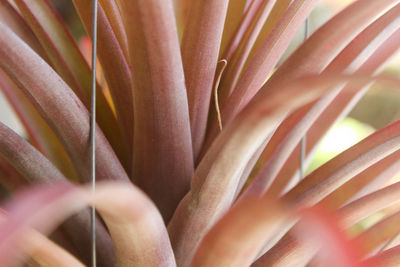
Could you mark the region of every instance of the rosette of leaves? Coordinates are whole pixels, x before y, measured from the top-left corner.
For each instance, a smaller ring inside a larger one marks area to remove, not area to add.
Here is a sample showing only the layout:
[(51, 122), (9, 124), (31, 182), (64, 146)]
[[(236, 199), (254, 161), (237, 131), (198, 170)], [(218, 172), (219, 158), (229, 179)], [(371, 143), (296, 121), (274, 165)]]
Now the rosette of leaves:
[[(377, 131), (303, 178), (299, 179), (300, 142), (305, 135), (304, 160), (309, 160), (318, 142), (332, 125), (346, 115), (373, 83), (377, 82), (395, 90), (399, 89), (399, 79), (379, 75), (386, 63), (397, 50), (400, 43), (400, 0), (360, 0), (350, 4), (320, 27), (280, 64), (279, 60), (319, 0), (206, 0), (200, 1), (172, 0), (100, 0), (98, 12), (98, 57), (105, 81), (98, 84), (96, 147), (96, 175), (99, 180), (95, 194), (84, 184), (90, 181), (89, 103), (90, 95), (90, 68), (64, 23), (47, 0), (0, 0), (0, 87), (20, 118), (28, 136), (24, 139), (0, 123), (1, 184), (4, 192), (12, 197), (3, 206), (0, 228), (0, 261), (2, 266), (21, 264), (32, 266), (80, 266), (90, 263), (90, 216), (87, 207), (94, 204), (98, 212), (96, 233), (98, 266), (319, 266), (398, 266), (400, 260), (396, 237), (400, 229), (400, 212), (396, 205), (399, 199), (400, 184), (386, 184), (399, 171), (400, 121)], [(91, 34), (91, 1), (73, 0), (74, 5), (85, 28)], [(350, 231), (359, 221), (388, 207), (392, 207), (374, 225), (355, 234)], [(27, 186), (20, 194), (13, 192)]]

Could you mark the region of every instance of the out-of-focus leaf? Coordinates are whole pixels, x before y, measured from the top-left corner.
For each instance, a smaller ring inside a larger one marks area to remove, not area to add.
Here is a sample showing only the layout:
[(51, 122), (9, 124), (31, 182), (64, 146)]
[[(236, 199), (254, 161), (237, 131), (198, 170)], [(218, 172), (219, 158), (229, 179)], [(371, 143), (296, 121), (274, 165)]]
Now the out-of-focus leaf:
[[(398, 0), (388, 0), (382, 1), (367, 0), (355, 2), (333, 18), (312, 35), (302, 46), (285, 61), (266, 83), (263, 90), (271, 90), (280, 86), (287, 81), (303, 75), (320, 73), (339, 52), (358, 34), (385, 11), (389, 9), (400, 1)], [(222, 119), (224, 123), (227, 123), (235, 117), (258, 91), (264, 83), (267, 76), (276, 64), (292, 37), (310, 12), (312, 7), (319, 1), (305, 1), (301, 0), (295, 2), (291, 5), (280, 23), (254, 57), (253, 61), (249, 64), (248, 68), (244, 71), (233, 92), (222, 109)], [(296, 13), (296, 20), (291, 18)], [(345, 27), (351, 23), (352, 27)]]
[[(88, 112), (83, 105), (70, 89), (50, 67), (14, 34), (0, 22), (0, 65), (3, 69), (19, 86), (38, 109), (39, 112), (62, 142), (74, 165), (81, 179), (88, 182), (90, 179), (90, 162), (89, 135), (90, 129)], [(99, 129), (96, 133), (96, 170), (97, 176), (100, 180), (107, 179), (123, 180), (130, 181), (111, 147)]]
[(297, 234), (307, 242), (315, 243), (316, 247), (320, 249), (317, 255), (320, 263), (325, 266), (330, 265), (334, 262), (337, 266), (350, 267), (357, 267), (362, 255), (359, 250), (358, 243), (356, 242), (350, 242), (348, 237), (344, 233), (338, 224), (338, 218), (322, 209), (312, 208), (300, 212), (301, 214), (301, 218)]
[[(129, 155), (123, 165), (128, 169), (129, 173), (131, 169), (132, 160), (131, 156), (133, 147), (133, 106), (132, 83), (130, 70), (121, 46), (101, 5), (99, 5), (98, 14), (98, 55), (100, 59), (106, 80), (108, 84), (116, 111), (119, 125), (122, 131), (124, 139), (124, 147), (126, 147)], [(89, 35), (92, 33), (92, 10), (93, 1), (85, 1), (75, 0), (73, 2)], [(105, 1), (110, 5), (112, 1)]]
[[(348, 204), (335, 213), (338, 220), (338, 225), (343, 229), (347, 228), (374, 213), (389, 206), (399, 202), (400, 183), (396, 183), (358, 199)], [(308, 259), (315, 253), (315, 249), (311, 248), (305, 244), (297, 242), (290, 231), (275, 247), (271, 249), (258, 260), (258, 264), (272, 264), (272, 262), (282, 262), (286, 264), (297, 262), (300, 257)]]
[(397, 174), (399, 173), (400, 169), (400, 164), (399, 160), (400, 156), (400, 151), (396, 151), (396, 152), (382, 160), (373, 165), (358, 175), (354, 177), (349, 181), (327, 196), (321, 203), (322, 205), (337, 208), (344, 204), (352, 199), (357, 199), (365, 195), (370, 193), (375, 190), (380, 189), (384, 185)]
[(301, 232), (296, 224), (292, 230), (285, 234), (278, 242), (268, 249), (264, 249), (265, 253), (258, 259), (254, 262), (253, 267), (270, 266), (277, 266), (281, 267), (290, 266), (304, 266), (312, 257), (316, 253), (318, 248), (312, 243), (307, 240), (299, 240), (298, 236), (295, 235), (295, 231)]
[(353, 177), (380, 160), (400, 149), (400, 121), (398, 121), (375, 132), (360, 142), (337, 156), (319, 168), (314, 171), (306, 177), (296, 186), (282, 197), (293, 204), (300, 207), (313, 205), (317, 202)]
[[(109, 229), (115, 243), (115, 249), (117, 253), (118, 266), (176, 266), (168, 235), (158, 210), (148, 198), (139, 190), (124, 183), (99, 183), (94, 194), (90, 188), (79, 188), (64, 184), (36, 187), (17, 196), (6, 208), (9, 213), (9, 219), (4, 223), (0, 225), (0, 261), (6, 266), (11, 266), (21, 260), (23, 245), (24, 228), (28, 226), (47, 233), (67, 217), (89, 205), (95, 205), (97, 210), (103, 217)], [(53, 220), (48, 220), (49, 216)]]
[(352, 240), (352, 242), (358, 244), (360, 250), (363, 254), (365, 256), (372, 252), (381, 244), (397, 234), (400, 230), (400, 212), (397, 212), (388, 217), (383, 219), (374, 225), (367, 229)]
[(26, 250), (31, 252), (29, 253), (36, 262), (42, 266), (47, 266), (70, 267), (84, 267), (84, 265), (64, 249), (60, 247), (55, 243), (41, 234), (36, 231), (32, 231), (26, 230), (24, 241), (23, 243), (27, 246)]
[(398, 196), (400, 188), (400, 184), (399, 182), (383, 188), (360, 198), (350, 203), (339, 209), (337, 213), (340, 218), (340, 222), (343, 226), (348, 227), (356, 223), (370, 215), (389, 206), (399, 202)]
[(392, 248), (384, 251), (361, 262), (363, 267), (366, 266), (373, 266), (392, 267), (396, 267), (400, 265), (400, 245), (397, 246)]
[[(327, 210), (332, 210), (332, 213), (336, 213), (337, 221), (340, 228), (345, 229), (370, 215), (399, 201), (396, 197), (400, 189), (400, 184), (395, 184), (388, 187), (361, 198), (343, 207), (337, 212), (333, 212), (333, 209), (338, 207), (342, 202), (339, 201), (326, 207), (326, 202), (329, 196), (317, 204), (321, 207)], [(284, 266), (308, 262), (316, 252), (315, 247), (311, 246), (306, 242), (301, 242), (297, 240), (294, 233), (294, 229), (292, 229), (274, 246), (265, 253), (257, 262), (257, 266), (274, 265), (278, 263)], [(344, 190), (347, 187), (341, 186), (345, 188), (338, 188)], [(355, 243), (360, 244), (356, 239)], [(362, 253), (361, 249), (358, 253)]]
[[(329, 128), (337, 121), (345, 116), (365, 93), (371, 84), (369, 82), (364, 84), (360, 84), (356, 89), (354, 84), (348, 84), (330, 105), (326, 109), (320, 116), (309, 130), (307, 136), (306, 156), (310, 156), (313, 149)], [(381, 70), (387, 61), (399, 48), (400, 37), (398, 32), (395, 32), (385, 43), (381, 45), (373, 55), (363, 64), (358, 71), (359, 73), (370, 74)], [(280, 194), (285, 187), (294, 176), (298, 170), (299, 156), (299, 146), (297, 146), (281, 170), (278, 176), (272, 184), (269, 192), (275, 194)], [(303, 107), (303, 109), (307, 109), (307, 107)], [(353, 92), (350, 91), (352, 87)], [(356, 90), (362, 88), (357, 92)]]
[(193, 156), (190, 129), (190, 124), (184, 76), (174, 16), (172, 1), (158, 0), (144, 0), (130, 1), (121, 1), (123, 16), (128, 38), (131, 63), (133, 67), (135, 132), (134, 139), (133, 176), (138, 185), (155, 201), (165, 220), (168, 221), (179, 202), (189, 189), (190, 181), (193, 171)]
[[(260, 193), (273, 183), (280, 170), (296, 146), (314, 123), (341, 92), (343, 87), (345, 91), (349, 86), (342, 86), (327, 94), (311, 105), (304, 106), (290, 115), (277, 129), (262, 155), (261, 161), (266, 163), (263, 169), (260, 171), (247, 191), (247, 193)], [(382, 65), (397, 49), (396, 47), (400, 44), (400, 38), (398, 38), (400, 21), (395, 19), (400, 15), (400, 5), (398, 5), (367, 28), (337, 56), (335, 60), (330, 63), (324, 71), (324, 73), (336, 73), (351, 69), (359, 69), (357, 73), (372, 73)], [(276, 183), (281, 183), (284, 181), (280, 180)], [(340, 108), (336, 111), (340, 114)], [(368, 59), (372, 53), (372, 58)]]
[[(24, 230), (24, 233), (22, 237), (23, 241), (21, 242), (24, 246), (24, 250), (28, 252), (35, 261), (43, 266), (75, 267), (81, 267), (85, 266), (81, 263), (68, 252), (64, 249), (60, 247), (55, 243), (40, 233), (33, 229), (29, 228)], [(2, 209), (0, 212), (0, 225), (6, 221), (7, 217), (4, 211)]]
[(188, 20), (183, 34), (181, 47), (183, 64), (188, 98), (194, 158), (196, 159), (199, 152), (205, 136), (211, 96), (213, 89), (214, 76), (218, 60), (218, 56), (228, 4), (229, 0), (221, 0), (217, 1), (211, 0), (203, 1), (192, 1), (189, 12), (190, 20)]
[[(235, 266), (239, 267), (244, 266), (250, 266), (259, 251), (262, 247), (264, 243), (274, 232), (287, 217), (285, 210), (272, 200), (268, 199), (261, 199), (257, 197), (249, 197), (239, 204), (234, 206), (224, 217), (219, 220), (207, 234), (201, 242), (192, 262), (191, 266)], [(268, 207), (267, 213), (265, 208)]]
[[(67, 182), (67, 179), (41, 154), (15, 133), (4, 125), (0, 123), (0, 155), (6, 159), (14, 168), (20, 172), (29, 183), (34, 184), (42, 183)], [(83, 211), (69, 220), (62, 226), (70, 236), (75, 245), (79, 250), (83, 257), (90, 255), (90, 244), (91, 240), (89, 232), (90, 226), (90, 216), (89, 211)], [(113, 264), (113, 256), (108, 233), (100, 223), (98, 223), (97, 232), (97, 244), (101, 259), (104, 264)], [(83, 230), (83, 234), (78, 232)]]
[[(88, 107), (91, 93), (91, 76), (90, 69), (67, 28), (63, 23), (61, 19), (47, 0), (28, 1), (24, 0), (14, 0), (19, 9), (44, 48), (55, 69), (58, 73), (77, 95), (82, 102)], [(110, 106), (105, 98), (100, 86), (97, 86), (97, 98), (96, 102), (98, 115), (97, 120), (100, 127), (119, 157), (123, 160), (126, 155), (121, 140), (121, 134), (115, 117)]]
[[(242, 113), (231, 123), (226, 126), (211, 147), (200, 163), (193, 178), (191, 191), (187, 194), (178, 207), (168, 227), (178, 264), (188, 264), (198, 243), (209, 228), (226, 210), (232, 202), (240, 179), (240, 174), (256, 151), (275, 127), (276, 123), (282, 120), (288, 113), (321, 95), (325, 88), (346, 80), (343, 76), (315, 76), (307, 78), (289, 84), (275, 91), (262, 91)], [(391, 85), (396, 87), (396, 81)], [(364, 82), (369, 79), (363, 79), (359, 78)]]

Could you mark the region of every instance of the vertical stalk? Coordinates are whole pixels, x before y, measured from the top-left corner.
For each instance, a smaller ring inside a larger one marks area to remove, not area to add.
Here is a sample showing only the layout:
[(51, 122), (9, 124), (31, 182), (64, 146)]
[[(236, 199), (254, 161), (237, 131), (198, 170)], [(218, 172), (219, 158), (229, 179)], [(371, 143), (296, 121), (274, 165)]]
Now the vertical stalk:
[[(91, 150), (91, 183), (92, 191), (93, 195), (95, 192), (96, 176), (95, 152), (96, 118), (96, 73), (97, 67), (96, 63), (97, 49), (97, 20), (98, 0), (93, 0), (93, 14), (92, 21), (93, 19), (92, 28), (92, 41), (93, 45), (92, 54), (92, 58), (91, 65), (92, 63), (91, 78), (91, 109), (90, 126), (91, 130), (90, 134)], [(91, 208), (91, 223), (92, 245), (92, 267), (96, 267), (96, 222), (96, 216), (95, 205), (93, 204)]]

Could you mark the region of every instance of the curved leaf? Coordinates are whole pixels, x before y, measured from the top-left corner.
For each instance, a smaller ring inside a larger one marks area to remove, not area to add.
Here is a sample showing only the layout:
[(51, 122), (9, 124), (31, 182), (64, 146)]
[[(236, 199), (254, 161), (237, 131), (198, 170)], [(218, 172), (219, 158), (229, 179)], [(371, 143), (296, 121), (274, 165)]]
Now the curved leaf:
[[(351, 85), (345, 86), (344, 85), (327, 94), (314, 103), (303, 107), (292, 114), (280, 125), (271, 140), (262, 156), (261, 160), (266, 163), (262, 170), (261, 169), (253, 182), (246, 191), (253, 194), (260, 193), (271, 185), (289, 157), (302, 138), (314, 123), (341, 92), (351, 87)], [(398, 5), (367, 28), (332, 61), (324, 71), (324, 73), (336, 73), (351, 69), (360, 69), (355, 73), (372, 73), (368, 68), (375, 70), (379, 68), (398, 48), (394, 49), (400, 42), (398, 36), (400, 32), (400, 20), (397, 19), (400, 14), (400, 5)], [(373, 56), (369, 59), (370, 53)], [(283, 183), (281, 180), (276, 183)], [(338, 108), (337, 113), (341, 112)]]
[[(327, 130), (337, 121), (345, 116), (365, 93), (370, 86), (370, 83), (360, 84), (357, 89), (355, 85), (350, 83), (346, 87), (326, 109), (309, 130), (307, 136), (306, 156), (310, 156), (311, 152)], [(381, 45), (373, 55), (363, 64), (358, 71), (359, 73), (370, 74), (377, 72), (382, 69), (382, 68), (388, 60), (399, 48), (400, 37), (399, 32), (395, 32), (385, 43)], [(299, 154), (299, 145), (293, 152), (281, 170), (278, 176), (272, 184), (268, 192), (275, 194), (281, 194), (286, 185), (295, 177), (296, 171), (298, 170)], [(347, 91), (352, 89), (353, 92)]]
[(356, 176), (333, 192), (321, 201), (321, 205), (338, 208), (344, 204), (352, 201), (368, 194), (380, 188), (385, 185), (399, 173), (400, 169), (400, 151), (396, 151), (391, 155), (376, 163)]
[[(289, 80), (308, 74), (320, 73), (329, 63), (355, 36), (384, 12), (399, 2), (399, 0), (388, 0), (382, 1), (367, 0), (355, 2), (337, 15), (317, 31), (294, 53), (285, 61), (266, 83), (262, 90), (272, 90), (272, 88), (276, 88)], [(253, 61), (243, 73), (234, 91), (227, 101), (225, 106), (222, 110), (222, 120), (226, 123), (233, 119), (259, 90), (265, 81), (266, 77), (270, 73), (280, 57), (280, 50), (287, 48), (279, 42), (288, 42), (292, 39), (285, 40), (296, 33), (292, 32), (299, 27), (311, 10), (311, 7), (318, 1), (304, 1), (300, 0), (298, 4), (293, 3), (289, 8), (281, 22), (273, 32), (270, 37), (255, 56)], [(283, 36), (281, 31), (286, 29), (288, 21), (297, 25), (292, 27)], [(292, 12), (296, 13), (296, 20), (291, 20)], [(300, 11), (296, 9), (302, 8), (303, 3), (305, 10)], [(351, 23), (352, 27), (345, 27)]]
[(360, 250), (363, 254), (363, 256), (367, 256), (368, 254), (372, 252), (386, 241), (397, 234), (400, 230), (400, 212), (396, 212), (396, 213), (389, 216), (383, 219), (360, 234), (351, 241), (359, 245)]
[(394, 267), (399, 266), (400, 262), (400, 245), (397, 246), (392, 248), (384, 251), (363, 261), (362, 263), (363, 265), (361, 266), (380, 266), (389, 267), (393, 266)]
[[(23, 241), (21, 242), (24, 251), (28, 251), (28, 252), (35, 261), (42, 266), (49, 266), (72, 267), (81, 267), (85, 266), (64, 249), (60, 247), (55, 243), (38, 232), (33, 229), (29, 228), (24, 230), (24, 233), (22, 237)], [(4, 211), (0, 211), (5, 214), (0, 214), (0, 224), (7, 220), (7, 218)]]
[[(79, 188), (64, 184), (37, 187), (22, 193), (11, 202), (6, 209), (9, 213), (9, 219), (4, 223), (0, 225), (0, 261), (7, 266), (11, 266), (21, 260), (21, 251), (15, 248), (20, 247), (23, 240), (23, 229), (28, 226), (48, 233), (59, 223), (67, 217), (89, 205), (95, 205), (97, 210), (103, 217), (109, 229), (114, 242), (119, 266), (176, 266), (172, 250), (170, 246), (168, 235), (160, 215), (153, 203), (139, 190), (124, 183), (99, 183), (96, 189), (96, 193), (92, 194), (91, 188)], [(52, 216), (52, 220), (47, 219)]]
[(8, 1), (0, 1), (0, 21), (6, 25), (16, 34), (22, 39), (37, 53), (44, 59), (49, 63), (46, 53), (40, 43), (24, 19), (14, 8)]
[(259, 147), (274, 128), (277, 122), (281, 121), (289, 112), (317, 97), (323, 92), (321, 85), (325, 88), (344, 80), (343, 76), (318, 76), (297, 81), (297, 83), (289, 84), (283, 87), (279, 91), (263, 92), (254, 99), (251, 105), (232, 122), (225, 127), (202, 160), (196, 170), (192, 183), (191, 190), (180, 203), (168, 227), (178, 264), (184, 265), (189, 263), (195, 249), (203, 236), (209, 228), (227, 209), (232, 203), (240, 178), (241, 172)]
[[(261, 199), (257, 197), (249, 197), (239, 204), (234, 206), (223, 218), (220, 219), (206, 235), (199, 246), (192, 262), (191, 266), (235, 266), (239, 267), (244, 266), (250, 266), (259, 251), (262, 247), (264, 243), (274, 232), (280, 225), (280, 223), (286, 219), (287, 215), (283, 208), (273, 201), (269, 199)], [(268, 211), (264, 212), (266, 207), (268, 207)]]
[[(4, 125), (0, 123), (0, 155), (6, 159), (18, 172), (22, 174), (27, 181), (32, 184), (62, 182), (66, 183), (67, 179), (41, 154), (15, 133)], [(91, 241), (89, 233), (90, 225), (90, 215), (88, 210), (82, 212), (68, 220), (62, 227), (69, 235), (83, 257), (90, 255), (90, 243)], [(110, 243), (109, 235), (99, 221), (97, 229), (97, 244), (101, 260), (105, 265), (109, 264), (113, 264), (114, 260)], [(82, 230), (85, 234), (77, 233)]]
[[(372, 214), (397, 202), (396, 196), (400, 188), (398, 183), (393, 185), (370, 194), (355, 201), (345, 206), (336, 212), (332, 212), (338, 218), (337, 223), (343, 230)], [(302, 241), (298, 241), (295, 235), (295, 230), (292, 229), (274, 246), (270, 249), (256, 262), (256, 266), (275, 265), (280, 264), (284, 266), (298, 264), (301, 262), (307, 263), (316, 252), (315, 247), (311, 246), (307, 243)], [(330, 207), (326, 206), (326, 202), (329, 198), (329, 196), (317, 204), (318, 207), (321, 207), (326, 210), (331, 210), (336, 208), (341, 204), (339, 200)], [(356, 246), (361, 248), (362, 244), (359, 240), (355, 240), (354, 243), (359, 244)], [(344, 190), (347, 187), (343, 186), (336, 191)], [(364, 175), (368, 174), (372, 175), (371, 171), (373, 167), (370, 167), (370, 172)], [(358, 253), (362, 253), (361, 249)]]
[[(74, 40), (60, 18), (47, 0), (28, 1), (24, 0), (14, 0), (18, 7), (44, 48), (55, 69), (64, 80), (74, 91), (82, 102), (89, 108), (89, 101), (91, 93), (91, 78), (90, 69)], [(125, 157), (124, 152), (125, 147), (121, 144), (120, 131), (116, 119), (101, 89), (97, 85), (97, 98), (96, 103), (98, 107), (98, 115), (97, 117), (98, 123), (118, 155), (122, 160)]]
[[(4, 25), (0, 23), (0, 65), (7, 74), (17, 83), (32, 102), (37, 107), (39, 112), (62, 142), (74, 165), (81, 179), (88, 181), (90, 180), (90, 172), (88, 167), (90, 162), (89, 137), (89, 114), (83, 105), (71, 90), (49, 66)], [(96, 139), (97, 146), (96, 149), (96, 167), (97, 176), (100, 180), (105, 179), (115, 179), (129, 181), (129, 179), (109, 144), (99, 129)], [(52, 87), (52, 91), (47, 89)]]
[(398, 121), (372, 134), (360, 142), (337, 156), (307, 176), (297, 185), (291, 190), (283, 196), (283, 199), (299, 207), (310, 206), (314, 204), (356, 175), (378, 161), (400, 149), (400, 121)]
[(4, 94), (16, 113), (27, 132), (30, 141), (37, 149), (48, 157), (63, 173), (69, 179), (77, 181), (78, 180), (77, 175), (72, 165), (71, 161), (68, 157), (64, 149), (52, 131), (44, 120), (42, 119), (37, 111), (20, 89), (10, 80), (4, 72), (0, 70), (0, 89)]

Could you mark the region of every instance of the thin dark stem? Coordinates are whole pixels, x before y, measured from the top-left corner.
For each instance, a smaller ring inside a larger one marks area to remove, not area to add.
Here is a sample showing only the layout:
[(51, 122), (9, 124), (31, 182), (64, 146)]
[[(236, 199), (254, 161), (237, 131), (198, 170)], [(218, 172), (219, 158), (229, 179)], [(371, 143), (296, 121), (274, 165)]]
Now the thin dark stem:
[[(91, 180), (92, 192), (95, 193), (96, 175), (95, 152), (96, 118), (96, 72), (97, 68), (96, 64), (97, 52), (97, 20), (98, 0), (93, 0), (92, 35), (92, 58), (91, 87), (91, 115), (90, 126), (91, 130), (90, 134), (91, 150)], [(96, 213), (94, 204), (91, 208), (91, 221), (92, 255), (92, 266), (95, 267), (96, 265), (96, 224), (95, 222), (96, 218)]]
[[(300, 179), (302, 179), (305, 175), (305, 171), (304, 166), (305, 168), (306, 147), (306, 135), (301, 139), (300, 156)], [(307, 18), (305, 24), (305, 31), (304, 40), (306, 40), (309, 36), (309, 18)]]

